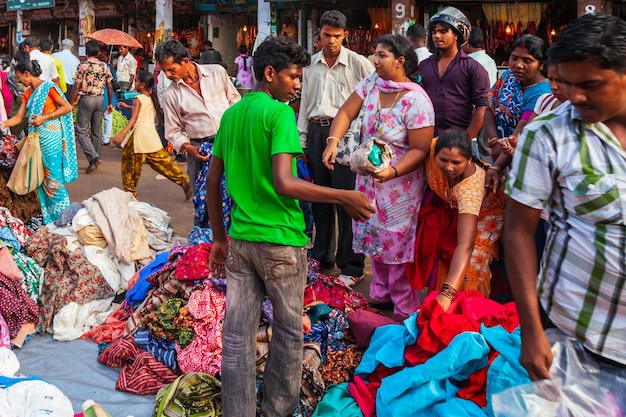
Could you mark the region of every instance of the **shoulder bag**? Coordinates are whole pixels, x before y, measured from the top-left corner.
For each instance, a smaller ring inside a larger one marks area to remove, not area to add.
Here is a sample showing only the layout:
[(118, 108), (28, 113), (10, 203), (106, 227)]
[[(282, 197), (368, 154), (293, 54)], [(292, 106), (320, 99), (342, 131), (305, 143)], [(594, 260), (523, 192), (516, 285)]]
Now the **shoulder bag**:
[(34, 133), (29, 135), (25, 139), (21, 151), (20, 151), (10, 177), (7, 183), (7, 187), (15, 193), (19, 195), (24, 195), (33, 191), (42, 184), (44, 177), (44, 171), (41, 151), (39, 141), (39, 133)]

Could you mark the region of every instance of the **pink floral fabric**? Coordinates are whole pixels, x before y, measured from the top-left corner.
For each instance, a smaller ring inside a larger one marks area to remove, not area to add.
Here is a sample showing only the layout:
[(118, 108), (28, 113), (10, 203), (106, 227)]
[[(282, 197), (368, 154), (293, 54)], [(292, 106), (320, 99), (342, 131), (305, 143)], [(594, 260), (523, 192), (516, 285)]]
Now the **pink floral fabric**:
[[(413, 261), (417, 219), (425, 183), (425, 168), (421, 166), (414, 171), (383, 183), (377, 182), (370, 176), (357, 175), (356, 189), (364, 193), (376, 209), (376, 213), (366, 222), (353, 222), (353, 249), (357, 252), (373, 257), (376, 261), (391, 264), (401, 264)], [(370, 91), (366, 91), (370, 77), (378, 77), (374, 74), (361, 81), (355, 90), (360, 97), (364, 99), (361, 137), (363, 142), (374, 136), (388, 143), (392, 148), (394, 155), (391, 165), (395, 165), (409, 151), (408, 131), (434, 125), (434, 111), (430, 100), (424, 90), (418, 86), (406, 92), (393, 108), (379, 109), (379, 100), (380, 88), (375, 84)]]
[(196, 319), (192, 326), (195, 332), (194, 340), (183, 350), (177, 343), (176, 348), (178, 365), (184, 373), (195, 372), (207, 373), (216, 376), (221, 370), (222, 346), (222, 330), (226, 301), (225, 293), (215, 288), (207, 281), (205, 289), (193, 291), (187, 305), (188, 312)]

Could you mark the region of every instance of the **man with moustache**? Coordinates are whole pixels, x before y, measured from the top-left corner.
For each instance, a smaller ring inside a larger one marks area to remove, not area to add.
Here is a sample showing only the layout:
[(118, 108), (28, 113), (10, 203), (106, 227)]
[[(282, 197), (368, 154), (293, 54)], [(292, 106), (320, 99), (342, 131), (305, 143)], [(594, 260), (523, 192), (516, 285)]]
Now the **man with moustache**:
[[(601, 374), (601, 384), (609, 383), (616, 369), (623, 370), (626, 366), (626, 311), (624, 243), (626, 239), (626, 71), (626, 21), (606, 14), (589, 14), (574, 20), (560, 33), (557, 42), (549, 49), (549, 59), (557, 65), (561, 84), (570, 100), (548, 114), (537, 118), (525, 128), (519, 139), (506, 189), (510, 197), (506, 209), (504, 233), (505, 250), (516, 255), (506, 257), (508, 276), (520, 316), (522, 346), (520, 361), (533, 380), (550, 378), (550, 366), (553, 359), (550, 344), (543, 329), (555, 326), (569, 336), (577, 338), (598, 364)], [(534, 231), (544, 207), (550, 211), (550, 228), (538, 278), (536, 273), (537, 257), (535, 250)], [(616, 400), (623, 405), (623, 397)]]

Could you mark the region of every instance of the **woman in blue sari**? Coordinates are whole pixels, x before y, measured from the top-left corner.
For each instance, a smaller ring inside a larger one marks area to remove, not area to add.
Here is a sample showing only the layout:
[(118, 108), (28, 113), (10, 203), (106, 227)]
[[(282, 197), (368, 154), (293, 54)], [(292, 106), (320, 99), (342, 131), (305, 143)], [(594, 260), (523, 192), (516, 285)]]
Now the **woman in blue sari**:
[(487, 175), (486, 184), (488, 188), (495, 192), (501, 181), (501, 177), (512, 161), (512, 155), (517, 142), (517, 136), (532, 115), (537, 99), (543, 94), (551, 92), (549, 83), (546, 77), (545, 61), (547, 57), (547, 44), (540, 38), (534, 35), (527, 34), (516, 40), (511, 47), (511, 52), (509, 58), (509, 67), (493, 86), (489, 107), (485, 113), (484, 127), (488, 136), (494, 162)]
[(43, 217), (44, 224), (48, 224), (56, 220), (62, 211), (70, 205), (69, 196), (64, 184), (72, 181), (78, 178), (74, 129), (71, 113), (72, 108), (57, 85), (50, 81), (42, 81), (39, 77), (42, 71), (37, 61), (33, 60), (19, 63), (15, 68), (15, 73), (18, 79), (26, 88), (21, 105), (16, 115), (0, 125), (0, 127), (10, 127), (18, 124), (28, 117), (29, 123), (29, 134), (38, 133), (44, 168), (44, 180), (37, 190), (38, 197)]

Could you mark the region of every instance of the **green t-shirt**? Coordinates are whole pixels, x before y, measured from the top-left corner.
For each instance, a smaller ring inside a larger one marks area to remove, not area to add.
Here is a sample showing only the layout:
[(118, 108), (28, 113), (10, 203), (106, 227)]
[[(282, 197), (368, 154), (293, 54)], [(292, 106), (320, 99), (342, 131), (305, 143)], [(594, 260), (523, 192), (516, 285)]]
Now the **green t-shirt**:
[(285, 153), (294, 155), (291, 171), (296, 176), (296, 156), (302, 153), (294, 112), (290, 106), (274, 100), (266, 93), (254, 92), (247, 94), (237, 103), (228, 109), (223, 115), (213, 148), (213, 155), (224, 161), (226, 184), (227, 191), (234, 202), (232, 209), (229, 234), (233, 239), (257, 242), (262, 242), (301, 247), (307, 243), (303, 214), (299, 206), (298, 200), (278, 195), (274, 189), (273, 176), (272, 155)]

